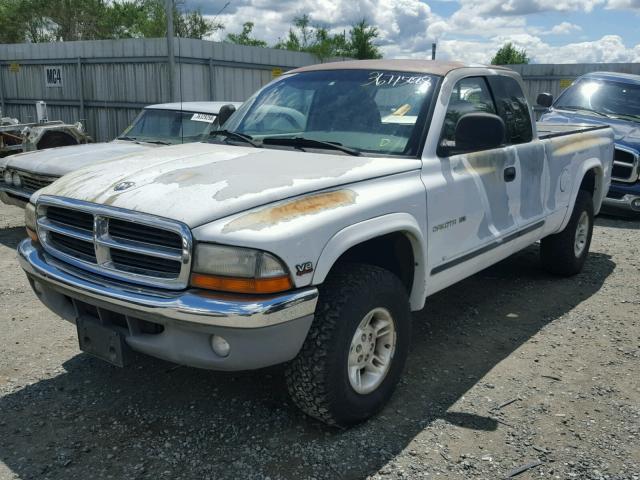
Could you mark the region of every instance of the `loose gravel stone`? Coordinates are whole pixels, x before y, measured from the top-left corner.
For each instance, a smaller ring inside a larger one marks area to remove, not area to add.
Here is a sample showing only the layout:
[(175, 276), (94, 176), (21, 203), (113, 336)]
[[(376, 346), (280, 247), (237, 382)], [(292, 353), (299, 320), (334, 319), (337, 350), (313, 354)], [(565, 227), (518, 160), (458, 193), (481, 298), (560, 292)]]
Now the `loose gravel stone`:
[(640, 480), (640, 324), (637, 313), (640, 302), (640, 222), (604, 217), (598, 218), (591, 253), (582, 274), (568, 280), (549, 276), (539, 266), (537, 245), (428, 299), (425, 310), (415, 314), (413, 344), (404, 377), (389, 405), (371, 421), (346, 431), (331, 430), (305, 417), (288, 401), (280, 367), (245, 373), (220, 373), (181, 367), (143, 356), (127, 369), (116, 369), (79, 351), (74, 327), (58, 318), (38, 302), (17, 262), (14, 249), (24, 236), (23, 211), (0, 205), (0, 479), (253, 479), (257, 480), (344, 479), (498, 479), (532, 462), (542, 462), (515, 478)]

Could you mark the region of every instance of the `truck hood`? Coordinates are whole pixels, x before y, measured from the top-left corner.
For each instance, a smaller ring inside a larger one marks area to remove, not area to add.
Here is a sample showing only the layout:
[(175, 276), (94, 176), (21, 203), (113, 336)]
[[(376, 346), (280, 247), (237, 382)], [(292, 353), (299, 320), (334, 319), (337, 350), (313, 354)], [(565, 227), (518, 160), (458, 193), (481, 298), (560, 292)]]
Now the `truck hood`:
[(359, 157), (337, 154), (316, 153), (287, 150), (193, 143), (187, 145), (171, 146), (130, 155), (125, 158), (102, 163), (73, 172), (36, 193), (31, 201), (43, 194), (70, 198), (152, 214), (181, 221), (193, 228), (232, 214), (293, 196), (386, 175), (420, 169), (421, 161), (417, 159)]
[(540, 122), (557, 123), (566, 123), (570, 124), (581, 123), (610, 126), (613, 129), (616, 143), (640, 151), (640, 123), (622, 119), (600, 117), (586, 113), (557, 110), (553, 110), (548, 113), (543, 114), (540, 119)]
[(147, 150), (157, 146), (152, 144), (141, 144), (130, 141), (116, 141), (112, 142), (74, 145), (22, 153), (7, 157), (6, 168), (14, 168), (43, 175), (59, 177), (78, 169), (98, 162), (115, 159), (131, 153)]

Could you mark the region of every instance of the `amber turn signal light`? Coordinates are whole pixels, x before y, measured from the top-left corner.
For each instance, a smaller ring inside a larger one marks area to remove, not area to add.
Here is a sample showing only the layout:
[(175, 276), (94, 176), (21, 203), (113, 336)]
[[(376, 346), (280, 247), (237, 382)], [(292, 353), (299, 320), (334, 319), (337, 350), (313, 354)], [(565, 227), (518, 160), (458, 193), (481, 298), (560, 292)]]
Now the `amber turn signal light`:
[(26, 226), (26, 230), (27, 234), (32, 241), (35, 242), (39, 242), (38, 236), (36, 232), (27, 227)]
[(293, 286), (289, 276), (283, 276), (268, 278), (245, 278), (229, 277), (192, 273), (191, 278), (191, 286), (204, 289), (227, 292), (253, 294), (265, 294), (281, 292), (291, 289)]

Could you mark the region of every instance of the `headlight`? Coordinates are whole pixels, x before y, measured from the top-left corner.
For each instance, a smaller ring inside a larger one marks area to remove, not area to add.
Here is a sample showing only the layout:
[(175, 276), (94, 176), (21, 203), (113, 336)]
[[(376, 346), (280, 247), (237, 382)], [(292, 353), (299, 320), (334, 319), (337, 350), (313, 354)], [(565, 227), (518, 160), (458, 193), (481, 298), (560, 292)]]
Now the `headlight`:
[(12, 172), (11, 172), (7, 170), (7, 171), (4, 172), (4, 182), (7, 184), (11, 185), (12, 183)]
[(213, 290), (243, 293), (273, 293), (287, 290), (292, 288), (292, 283), (286, 267), (281, 261), (271, 254), (262, 251), (239, 247), (233, 247), (210, 244), (198, 244), (196, 248), (191, 279), (192, 286)]
[(29, 202), (25, 208), (25, 225), (27, 233), (32, 240), (38, 242), (37, 231), (37, 227), (36, 208), (33, 203)]
[(14, 172), (12, 176), (12, 181), (13, 185), (17, 188), (20, 188), (22, 185), (22, 180), (19, 174), (15, 172)]

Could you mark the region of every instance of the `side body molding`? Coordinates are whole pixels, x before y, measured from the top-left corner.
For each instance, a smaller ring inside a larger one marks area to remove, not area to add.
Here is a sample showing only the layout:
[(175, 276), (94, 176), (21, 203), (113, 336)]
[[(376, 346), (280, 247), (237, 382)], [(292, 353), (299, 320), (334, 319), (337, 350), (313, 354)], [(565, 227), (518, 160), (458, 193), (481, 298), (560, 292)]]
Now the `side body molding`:
[(368, 240), (388, 234), (397, 232), (404, 233), (411, 243), (414, 257), (414, 278), (412, 290), (410, 294), (410, 306), (413, 311), (423, 309), (426, 297), (426, 242), (419, 225), (415, 218), (407, 213), (394, 213), (373, 218), (348, 226), (334, 235), (324, 247), (317, 262), (312, 284), (317, 285), (322, 283), (339, 257), (350, 248)]

